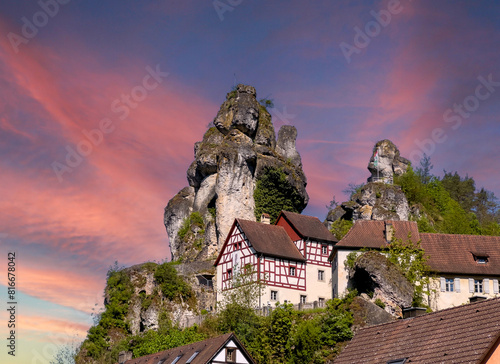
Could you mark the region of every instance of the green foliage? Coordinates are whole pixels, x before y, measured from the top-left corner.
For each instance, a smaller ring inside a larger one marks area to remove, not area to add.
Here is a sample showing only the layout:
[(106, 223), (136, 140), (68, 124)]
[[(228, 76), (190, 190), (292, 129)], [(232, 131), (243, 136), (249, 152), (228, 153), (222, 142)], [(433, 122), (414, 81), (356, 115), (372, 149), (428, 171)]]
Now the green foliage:
[(339, 240), (340, 240), (346, 235), (353, 225), (353, 220), (348, 220), (341, 219), (334, 221), (331, 226), (330, 232)]
[(303, 321), (298, 324), (295, 329), (291, 339), (291, 363), (309, 363), (313, 358), (317, 350), (320, 349), (321, 345), (320, 337), (322, 333), (318, 320), (306, 320), (308, 321)]
[(133, 353), (133, 357), (135, 358), (180, 346), (203, 340), (207, 338), (204, 334), (200, 333), (198, 328), (195, 324), (195, 326), (182, 330), (177, 328), (169, 328), (168, 330), (158, 331), (150, 330), (143, 334), (132, 337), (131, 344), (129, 348)]
[(255, 208), (255, 215), (258, 220), (263, 213), (268, 213), (271, 218), (271, 223), (275, 222), (280, 212), (283, 210), (300, 213), (304, 207), (302, 198), (294, 187), (287, 181), (287, 177), (283, 170), (267, 167), (262, 176), (257, 180), (254, 192)]
[(262, 98), (264, 99), (260, 99), (259, 102), (261, 105), (262, 106), (266, 108), (274, 108), (274, 101), (272, 99), (266, 98)]
[(378, 306), (382, 308), (383, 309), (384, 309), (386, 305), (385, 304), (381, 299), (377, 298), (374, 303)]
[(165, 262), (157, 267), (154, 276), (160, 287), (161, 291), (164, 296), (170, 300), (174, 300), (178, 299), (183, 300), (188, 300), (192, 297), (194, 297), (194, 294), (190, 285), (184, 281), (184, 279), (178, 275), (176, 270), (174, 267), (174, 263), (170, 262)]
[(186, 239), (189, 235), (190, 232), (196, 227), (200, 229), (200, 234), (204, 233), (203, 228), (204, 230), (205, 225), (204, 221), (200, 213), (196, 211), (196, 212), (191, 213), (190, 216), (185, 219), (184, 220), (181, 228), (178, 233), (178, 237), (182, 240), (186, 240)]
[(411, 234), (409, 234), (407, 242), (400, 239), (393, 238), (388, 247), (387, 253), (387, 258), (393, 263), (398, 266), (403, 274), (414, 287), (413, 305), (416, 307), (422, 307), (424, 294), (431, 294), (425, 289), (429, 286), (430, 278), (430, 269), (427, 264), (428, 256), (426, 256), (424, 251), (421, 247), (419, 242), (414, 243), (411, 239)]
[(489, 191), (482, 189), (476, 192), (475, 182), (473, 178), (467, 176), (463, 178), (456, 172), (452, 173), (444, 171), (444, 176), (440, 179), (430, 174), (432, 167), (429, 157), (425, 155), (416, 173), (410, 166), (405, 174), (399, 176), (395, 176), (394, 183), (400, 185), (407, 198), (410, 205), (418, 205), (422, 215), (418, 221), (419, 231), (455, 234), (471, 234), (498, 235), (500, 231), (498, 208), (497, 198)]
[(410, 205), (417, 205), (421, 207), (425, 220), (421, 220), (419, 227), (420, 231), (425, 231), (456, 234), (479, 234), (480, 230), (475, 215), (467, 212), (460, 205), (460, 203), (453, 199), (445, 188), (440, 180), (436, 178), (431, 178), (426, 184), (422, 183), (420, 176), (413, 171), (410, 166), (407, 172), (401, 176), (395, 176), (394, 184), (400, 185), (407, 198)]

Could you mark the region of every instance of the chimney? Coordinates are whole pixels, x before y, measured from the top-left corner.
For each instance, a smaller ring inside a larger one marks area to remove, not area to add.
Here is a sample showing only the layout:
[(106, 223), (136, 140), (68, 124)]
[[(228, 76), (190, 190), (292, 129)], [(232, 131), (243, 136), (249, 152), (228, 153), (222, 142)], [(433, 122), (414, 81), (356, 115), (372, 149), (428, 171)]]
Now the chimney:
[(483, 301), (487, 299), (487, 297), (483, 296), (473, 296), (469, 298), (469, 302), (472, 303)]
[(408, 308), (403, 308), (402, 311), (403, 315), (403, 319), (413, 318), (416, 317), (424, 315), (426, 312), (426, 308), (416, 307), (410, 307)]
[(266, 213), (262, 213), (260, 220), (261, 223), (270, 224), (270, 215)]
[(393, 225), (392, 223), (385, 222), (385, 237), (386, 241), (390, 243), (394, 234), (394, 230)]
[(124, 364), (127, 360), (131, 360), (132, 359), (132, 355), (133, 353), (129, 351), (123, 351), (119, 352), (119, 364)]

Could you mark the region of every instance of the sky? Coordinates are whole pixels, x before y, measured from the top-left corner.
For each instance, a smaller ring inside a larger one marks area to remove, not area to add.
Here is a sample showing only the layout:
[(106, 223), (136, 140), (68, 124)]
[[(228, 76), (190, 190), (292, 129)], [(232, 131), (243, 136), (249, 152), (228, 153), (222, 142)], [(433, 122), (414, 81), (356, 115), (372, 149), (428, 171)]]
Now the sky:
[[(303, 213), (324, 219), (330, 199), (347, 200), (342, 192), (349, 183), (364, 183), (369, 175), (367, 168), (373, 145), (380, 139), (391, 139), (416, 166), (424, 152), (431, 157), (434, 175), (442, 175), (444, 170), (474, 177), (478, 188), (484, 187), (500, 196), (499, 142), (500, 138), (500, 3), (493, 1), (360, 1), (166, 0), (125, 1), (65, 0), (1, 1), (0, 5), (0, 252), (2, 259), (0, 292), (1, 363), (47, 363), (63, 345), (76, 345), (84, 338), (94, 315), (102, 308), (106, 272), (117, 261), (120, 267), (151, 261), (161, 262), (169, 257), (168, 239), (163, 222), (163, 209), (171, 198), (187, 184), (186, 171), (193, 159), (193, 144), (201, 139), (232, 86), (239, 83), (255, 86), (258, 98), (272, 98), (275, 107), (271, 111), (275, 128), (288, 123), (298, 128), (297, 145), (308, 181), (309, 204)], [(15, 253), (15, 356), (8, 355), (9, 320), (7, 287), (8, 253)]]

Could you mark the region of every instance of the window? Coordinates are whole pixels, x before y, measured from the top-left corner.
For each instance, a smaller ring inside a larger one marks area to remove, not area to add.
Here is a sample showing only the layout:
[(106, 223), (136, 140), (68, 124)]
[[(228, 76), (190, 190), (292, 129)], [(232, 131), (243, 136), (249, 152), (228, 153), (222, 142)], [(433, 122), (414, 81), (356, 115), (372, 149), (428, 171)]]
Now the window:
[(319, 307), (324, 307), (325, 301), (325, 299), (321, 297), (319, 298), (318, 299), (318, 303)]
[(454, 290), (454, 279), (446, 278), (446, 285), (445, 290), (448, 292), (453, 292)]
[(324, 255), (328, 255), (328, 246), (326, 245), (322, 245), (322, 254)]
[(271, 295), (271, 300), (276, 301), (277, 299), (278, 292), (276, 291), (271, 291), (270, 297)]
[(295, 276), (296, 270), (296, 268), (294, 267), (289, 267), (289, 275), (291, 276)]
[(182, 356), (182, 355), (183, 354), (179, 355), (173, 360), (171, 364), (175, 364), (179, 361)]
[(226, 362), (235, 362), (236, 358), (236, 349), (234, 348), (226, 348)]
[(318, 280), (320, 281), (324, 281), (324, 271), (322, 270), (318, 270)]
[(300, 303), (305, 304), (307, 299), (307, 296), (303, 295), (301, 295), (300, 298)]
[(186, 364), (188, 364), (192, 363), (193, 359), (199, 354), (199, 351), (196, 351), (186, 362)]
[(488, 263), (488, 256), (486, 255), (479, 255), (473, 254), (474, 260), (479, 264), (484, 264)]
[(227, 272), (227, 279), (231, 279), (232, 277), (232, 269), (228, 269)]
[(475, 279), (474, 282), (474, 292), (477, 293), (482, 293), (483, 291), (483, 282), (484, 281)]
[(387, 361), (387, 364), (405, 364), (407, 359), (408, 358), (404, 358), (400, 359)]

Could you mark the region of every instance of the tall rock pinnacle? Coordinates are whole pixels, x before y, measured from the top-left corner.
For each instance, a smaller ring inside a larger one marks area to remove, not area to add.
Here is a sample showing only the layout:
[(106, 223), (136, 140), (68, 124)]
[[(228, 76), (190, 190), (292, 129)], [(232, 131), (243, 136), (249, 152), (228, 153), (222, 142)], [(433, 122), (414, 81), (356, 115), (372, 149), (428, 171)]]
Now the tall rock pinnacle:
[[(235, 90), (228, 93), (213, 122), (213, 126), (206, 131), (202, 141), (194, 144), (194, 160), (187, 170), (187, 179), (189, 184), (170, 200), (165, 210), (164, 220), (169, 238), (172, 260), (181, 258), (185, 261), (204, 260), (214, 257), (223, 243), (235, 218), (241, 218), (255, 221), (255, 210), (254, 191), (257, 180), (265, 174), (268, 168), (280, 169), (285, 173), (287, 181), (297, 192), (303, 201), (302, 209), (306, 206), (309, 198), (305, 189), (307, 181), (302, 168), (301, 158), (295, 147), (297, 131), (293, 126), (285, 125), (280, 129), (277, 142), (270, 113), (257, 101), (255, 87), (239, 84)], [(203, 222), (194, 223), (198, 216), (202, 216)]]

